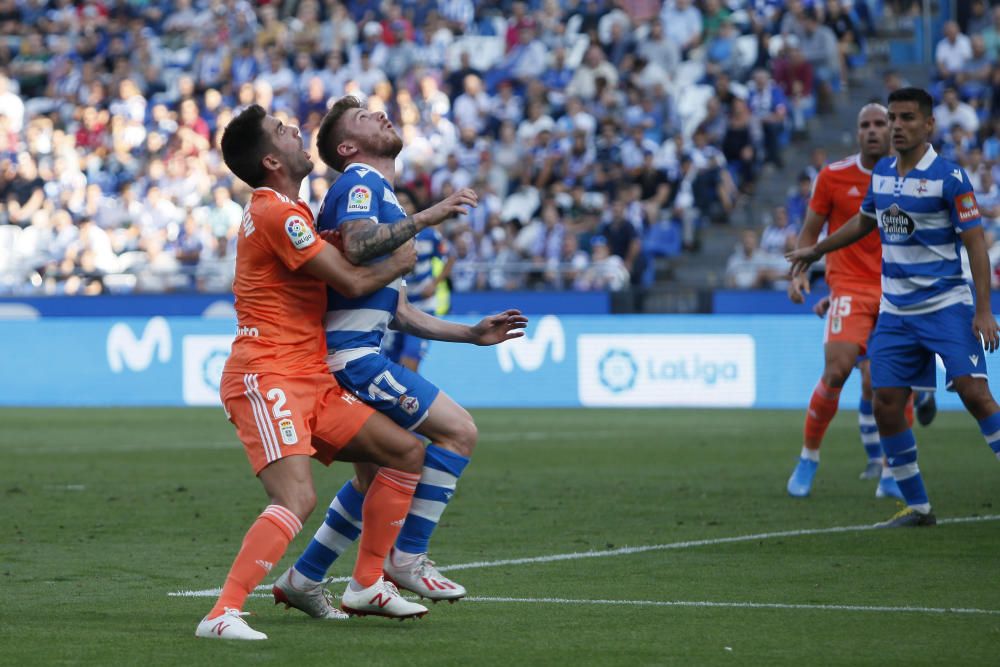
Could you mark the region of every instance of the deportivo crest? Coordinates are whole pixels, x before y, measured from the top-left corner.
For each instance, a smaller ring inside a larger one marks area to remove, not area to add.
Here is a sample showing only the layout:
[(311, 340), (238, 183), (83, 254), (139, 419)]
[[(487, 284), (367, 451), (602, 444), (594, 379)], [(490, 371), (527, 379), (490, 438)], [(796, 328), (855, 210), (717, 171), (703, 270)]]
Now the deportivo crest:
[(911, 236), (915, 228), (915, 221), (904, 211), (900, 209), (898, 205), (894, 203), (886, 210), (882, 212), (880, 222), (883, 231), (887, 238), (892, 241), (902, 241)]
[(279, 421), (278, 425), (282, 440), (285, 445), (292, 445), (296, 444), (298, 440), (297, 435), (293, 421), (287, 417)]
[(418, 411), (419, 407), (419, 400), (413, 396), (402, 395), (399, 400), (399, 405), (407, 414), (412, 415)]
[(295, 248), (301, 250), (310, 246), (317, 240), (311, 228), (304, 218), (294, 214), (285, 220), (285, 230)]
[(348, 199), (346, 209), (347, 212), (368, 212), (371, 208), (371, 191), (368, 187), (361, 185), (356, 185), (348, 192)]
[(961, 222), (966, 222), (979, 217), (980, 215), (974, 193), (970, 192), (959, 195), (955, 200), (955, 205), (958, 217)]

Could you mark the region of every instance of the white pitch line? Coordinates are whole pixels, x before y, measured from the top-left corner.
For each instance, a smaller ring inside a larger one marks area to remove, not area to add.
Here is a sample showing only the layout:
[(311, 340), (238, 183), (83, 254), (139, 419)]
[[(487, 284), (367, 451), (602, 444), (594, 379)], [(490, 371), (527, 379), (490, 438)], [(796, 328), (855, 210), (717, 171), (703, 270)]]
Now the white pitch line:
[[(770, 532), (722, 538), (717, 538), (632, 547), (624, 547), (610, 550), (579, 552), (533, 557), (487, 561), (482, 561), (438, 567), (442, 571), (451, 571), (554, 562), (590, 558), (629, 555), (655, 551), (670, 550), (744, 542), (778, 538), (865, 531), (876, 529), (874, 525), (862, 525)], [(938, 519), (939, 524), (971, 523), (1000, 520), (1000, 514), (979, 516)], [(191, 590), (168, 593), (170, 597), (215, 597), (221, 592), (221, 588), (200, 590)], [(349, 581), (349, 577), (329, 578), (328, 583), (344, 583)], [(270, 585), (257, 586), (257, 591), (270, 591)]]
[(544, 598), (485, 597), (465, 597), (463, 601), (479, 602), (512, 603), (568, 604), (577, 605), (613, 605), (636, 606), (728, 608), (755, 609), (804, 610), (886, 612), (909, 612), (914, 613), (1000, 615), (1000, 610), (969, 608), (946, 608), (898, 606), (836, 605), (744, 602), (616, 600)]

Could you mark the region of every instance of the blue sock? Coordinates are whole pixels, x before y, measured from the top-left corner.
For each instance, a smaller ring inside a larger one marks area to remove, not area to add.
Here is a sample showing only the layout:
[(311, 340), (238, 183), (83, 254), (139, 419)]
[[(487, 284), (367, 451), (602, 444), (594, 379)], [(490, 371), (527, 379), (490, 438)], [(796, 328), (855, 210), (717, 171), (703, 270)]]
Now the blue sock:
[(858, 419), (861, 441), (868, 457), (869, 461), (881, 461), (882, 451), (878, 431), (873, 414), (873, 408), (870, 400), (861, 399), (859, 403), (859, 412)]
[(929, 511), (929, 501), (917, 463), (917, 455), (916, 442), (911, 429), (907, 429), (901, 433), (881, 438), (881, 443), (886, 455), (890, 469), (908, 505), (924, 512)]
[(429, 540), (454, 492), (458, 479), (469, 462), (468, 458), (432, 444), (426, 448), (425, 461), (420, 480), (416, 489), (410, 510), (395, 545), (397, 550), (411, 554), (427, 553)]
[(979, 421), (980, 429), (988, 445), (995, 454), (1000, 458), (1000, 412), (997, 412)]
[(360, 535), (362, 523), (362, 508), (364, 497), (349, 480), (336, 495), (328, 510), (324, 521), (303, 553), (295, 564), (295, 569), (301, 574), (314, 581), (322, 581), (332, 564)]

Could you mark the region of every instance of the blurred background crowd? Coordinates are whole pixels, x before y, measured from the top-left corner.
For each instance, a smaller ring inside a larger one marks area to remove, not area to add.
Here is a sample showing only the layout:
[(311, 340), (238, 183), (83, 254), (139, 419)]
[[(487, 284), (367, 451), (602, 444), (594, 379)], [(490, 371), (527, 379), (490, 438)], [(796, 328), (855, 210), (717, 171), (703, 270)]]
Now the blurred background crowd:
[[(470, 0), (290, 0), (256, 3), (245, 0), (0, 0), (0, 293), (92, 294), (140, 291), (228, 291), (233, 276), (235, 237), (248, 191), (224, 167), (218, 148), (222, 128), (245, 105), (260, 103), (311, 138), (331, 100), (353, 93), (388, 114), (405, 139), (397, 167), (397, 185), (418, 211), (465, 185), (479, 191), (480, 207), (442, 226), (455, 259), (450, 280), (454, 290), (553, 289), (620, 290), (652, 283), (656, 258), (698, 253), (703, 237), (752, 196), (761, 179), (781, 168), (789, 144), (808, 138), (811, 116), (857, 111), (837, 108), (838, 93), (852, 84), (852, 69), (865, 61), (866, 39), (884, 12), (905, 14), (920, 3), (867, 0), (534, 0), (483, 3)], [(976, 181), (982, 211), (995, 222), (1000, 214), (1000, 68), (1000, 9), (978, 0), (965, 25), (950, 24), (934, 55), (938, 67), (931, 80), (911, 83), (934, 86), (941, 152), (962, 162)], [(814, 177), (828, 157), (818, 149), (780, 207), (761, 212), (724, 270), (728, 286), (779, 287), (785, 268), (781, 254), (798, 232)], [(336, 175), (315, 156), (316, 167), (301, 195), (316, 208)], [(885, 88), (903, 84), (902, 77), (889, 71)]]

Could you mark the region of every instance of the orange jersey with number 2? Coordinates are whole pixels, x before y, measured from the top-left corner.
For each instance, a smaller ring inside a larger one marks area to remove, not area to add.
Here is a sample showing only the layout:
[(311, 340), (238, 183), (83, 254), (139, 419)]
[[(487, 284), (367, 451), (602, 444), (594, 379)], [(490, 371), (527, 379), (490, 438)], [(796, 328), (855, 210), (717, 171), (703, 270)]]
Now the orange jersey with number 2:
[(325, 361), (326, 349), (323, 319), (326, 308), (326, 286), (322, 281), (300, 270), (304, 264), (318, 255), (324, 243), (315, 231), (311, 209), (302, 200), (294, 201), (268, 188), (256, 188), (245, 210), (237, 242), (236, 270), (233, 288), (237, 315), (237, 335), (224, 371), (235, 373), (270, 373), (293, 375), (328, 372)]

